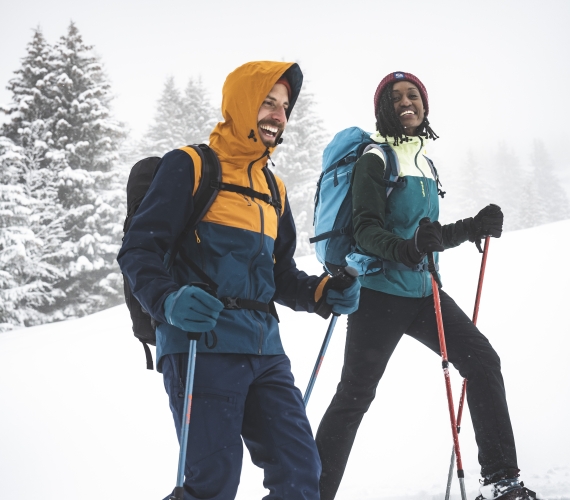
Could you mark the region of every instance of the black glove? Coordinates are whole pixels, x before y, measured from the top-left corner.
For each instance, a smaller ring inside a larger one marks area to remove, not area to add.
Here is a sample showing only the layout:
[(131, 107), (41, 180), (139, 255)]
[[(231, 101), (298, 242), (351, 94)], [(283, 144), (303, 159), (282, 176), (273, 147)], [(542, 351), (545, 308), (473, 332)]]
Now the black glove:
[(490, 204), (479, 212), (476, 216), (471, 219), (465, 219), (464, 222), (471, 221), (467, 224), (469, 237), (469, 241), (475, 242), (480, 252), (482, 252), (481, 245), (481, 239), (487, 236), (499, 238), (501, 236), (504, 216), (500, 207), (494, 204)]
[(444, 250), (441, 224), (436, 221), (419, 225), (414, 234), (413, 238), (401, 241), (398, 245), (398, 252), (400, 261), (409, 267), (413, 267), (423, 259), (426, 253), (439, 252)]
[(470, 241), (487, 236), (498, 238), (501, 236), (503, 224), (504, 216), (500, 207), (494, 204), (490, 204), (479, 212), (473, 219), (473, 228), (470, 232)]

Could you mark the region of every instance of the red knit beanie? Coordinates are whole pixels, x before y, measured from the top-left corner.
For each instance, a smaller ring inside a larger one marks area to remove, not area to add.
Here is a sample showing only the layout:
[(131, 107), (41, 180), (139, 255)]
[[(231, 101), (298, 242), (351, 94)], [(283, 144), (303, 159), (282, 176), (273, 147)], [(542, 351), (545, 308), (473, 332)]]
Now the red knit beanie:
[(278, 84), (283, 84), (286, 88), (288, 92), (288, 96), (290, 100), (291, 97), (291, 87), (289, 82), (287, 78), (283, 76), (275, 83)]
[(429, 106), (427, 90), (421, 81), (413, 74), (399, 71), (397, 72), (391, 73), (382, 79), (376, 90), (374, 97), (374, 104), (375, 116), (377, 113), (377, 109), (380, 97), (383, 91), (389, 84), (401, 81), (408, 81), (417, 86), (421, 96), (424, 108), (425, 116), (427, 116), (429, 112)]

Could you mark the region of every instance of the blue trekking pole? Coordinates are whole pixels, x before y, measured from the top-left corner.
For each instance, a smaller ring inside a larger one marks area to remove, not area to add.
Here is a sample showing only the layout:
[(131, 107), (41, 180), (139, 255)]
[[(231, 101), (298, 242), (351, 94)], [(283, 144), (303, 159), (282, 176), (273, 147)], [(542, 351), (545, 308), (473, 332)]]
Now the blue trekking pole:
[[(196, 358), (196, 346), (201, 337), (202, 332), (187, 332), (187, 336), (190, 341), (188, 362), (186, 376), (186, 381), (183, 412), (183, 419), (180, 440), (180, 448), (176, 486), (168, 500), (183, 500), (184, 496), (184, 490), (183, 486), (185, 477), (185, 466), (188, 441), (189, 428), (191, 413), (193, 388)], [(192, 283), (193, 286), (197, 286), (215, 296), (211, 289), (207, 284), (201, 283)]]
[[(332, 317), (324, 339), (305, 393), (303, 401), (306, 408), (318, 374), (335, 327), (339, 315), (332, 311), (332, 307), (324, 299), (322, 306), (316, 312), (324, 318), (328, 318), (332, 312)], [(356, 269), (347, 265), (344, 269), (333, 277), (338, 278), (339, 284), (334, 289), (343, 290), (351, 286), (354, 281), (358, 277), (358, 273)]]
[(187, 335), (190, 340), (189, 355), (186, 377), (185, 395), (182, 426), (180, 438), (180, 449), (177, 478), (176, 486), (169, 500), (183, 500), (184, 495), (184, 491), (183, 487), (185, 475), (185, 464), (190, 420), (192, 403), (193, 386), (195, 370), (196, 350), (196, 342), (201, 338), (201, 333), (192, 333), (188, 332)]

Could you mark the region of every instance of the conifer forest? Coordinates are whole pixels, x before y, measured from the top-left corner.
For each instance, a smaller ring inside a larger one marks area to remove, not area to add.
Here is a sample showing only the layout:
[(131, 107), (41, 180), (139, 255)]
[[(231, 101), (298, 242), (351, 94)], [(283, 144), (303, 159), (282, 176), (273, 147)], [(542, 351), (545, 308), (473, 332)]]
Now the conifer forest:
[[(126, 184), (130, 168), (136, 161), (147, 156), (161, 156), (170, 150), (187, 144), (207, 142), (212, 127), (223, 118), (197, 73), (180, 88), (172, 77), (165, 77), (161, 95), (148, 97), (156, 102), (154, 118), (141, 137), (132, 137), (126, 125), (114, 118), (112, 110), (113, 90), (102, 61), (82, 36), (77, 26), (71, 21), (66, 32), (53, 43), (45, 39), (40, 27), (35, 29), (18, 67), (9, 82), (0, 82), (10, 91), (11, 101), (0, 106), (0, 332), (83, 316), (120, 304), (123, 300), (122, 277), (115, 259), (121, 244), (126, 213)], [(484, 156), (470, 150), (462, 163), (449, 170), (436, 162), (444, 190), (452, 201), (449, 210), (442, 201), (442, 222), (450, 222), (473, 215), (489, 202), (500, 204), (505, 214), (505, 230), (516, 230), (570, 218), (570, 206), (566, 192), (556, 178), (556, 167), (542, 141), (530, 139), (517, 153), (526, 155), (524, 165), (507, 143), (492, 144)], [(304, 86), (284, 135), (284, 141), (272, 157), (270, 165), (285, 182), (298, 233), (297, 257), (313, 252), (308, 240), (313, 234), (313, 214), (315, 187), (321, 171), (321, 153), (336, 131), (329, 131), (318, 114), (309, 80)]]

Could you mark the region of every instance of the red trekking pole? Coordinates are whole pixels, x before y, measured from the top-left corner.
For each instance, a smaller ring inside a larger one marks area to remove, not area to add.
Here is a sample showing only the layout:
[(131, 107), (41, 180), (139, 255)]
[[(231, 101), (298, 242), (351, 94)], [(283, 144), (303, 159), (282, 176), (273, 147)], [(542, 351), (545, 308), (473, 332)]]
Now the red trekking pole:
[[(442, 360), (442, 365), (445, 382), (452, 434), (457, 465), (457, 473), (460, 484), (462, 500), (467, 500), (464, 479), (464, 472), (462, 464), (456, 420), (449, 371), (449, 364), (446, 346), (439, 291), (442, 285), (436, 270), (433, 253), (431, 252), (427, 254), (428, 260), (428, 269), (431, 275), (434, 304), (439, 341)], [(420, 225), (431, 222), (427, 216), (420, 221)]]
[[(475, 326), (477, 321), (484, 276), (486, 265), (490, 237), (488, 235), (485, 239), (485, 243), (482, 258), (479, 276), (478, 284), (472, 321)], [(462, 388), (457, 417), (457, 432), (459, 435), (466, 393), (467, 379), (463, 379)], [(446, 489), (445, 500), (449, 500), (452, 479), (455, 461), (455, 446), (452, 450), (447, 485)]]

